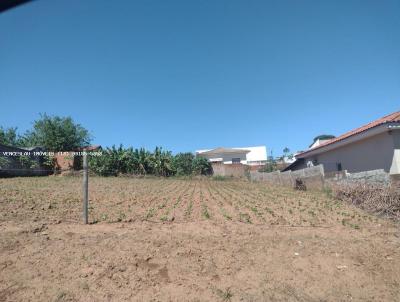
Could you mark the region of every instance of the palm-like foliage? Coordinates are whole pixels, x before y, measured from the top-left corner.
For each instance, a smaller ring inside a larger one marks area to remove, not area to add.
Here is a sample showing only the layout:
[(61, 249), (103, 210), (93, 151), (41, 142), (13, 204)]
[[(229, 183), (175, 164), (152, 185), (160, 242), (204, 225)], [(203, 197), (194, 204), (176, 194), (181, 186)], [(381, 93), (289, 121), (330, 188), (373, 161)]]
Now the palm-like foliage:
[(156, 147), (156, 148), (153, 154), (153, 160), (154, 174), (160, 176), (169, 176), (173, 174), (172, 160), (173, 158), (172, 153), (169, 151), (163, 151), (161, 147)]
[(196, 161), (191, 153), (182, 153), (175, 156), (169, 151), (165, 151), (160, 147), (156, 147), (153, 153), (148, 151), (143, 148), (138, 149), (128, 148), (126, 149), (121, 145), (117, 148), (113, 146), (104, 150), (102, 156), (94, 157), (89, 157), (89, 165), (92, 171), (99, 175), (108, 176), (116, 176), (119, 174), (127, 174), (144, 175), (148, 174), (167, 177), (176, 174), (180, 175), (203, 174), (208, 174), (210, 169), (209, 163), (202, 161)]

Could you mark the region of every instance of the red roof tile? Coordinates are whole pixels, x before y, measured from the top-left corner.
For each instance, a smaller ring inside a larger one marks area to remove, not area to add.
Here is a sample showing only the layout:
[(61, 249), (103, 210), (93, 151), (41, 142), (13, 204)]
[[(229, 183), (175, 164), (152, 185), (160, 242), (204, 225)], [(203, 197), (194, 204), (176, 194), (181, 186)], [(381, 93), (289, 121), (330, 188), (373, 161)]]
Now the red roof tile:
[(304, 154), (335, 143), (343, 140), (347, 138), (363, 132), (370, 129), (383, 124), (393, 122), (400, 122), (400, 111), (399, 111), (392, 113), (376, 120), (360, 127), (346, 133), (338, 137), (332, 139), (326, 142), (325, 142), (318, 146), (309, 150), (303, 152), (297, 155), (297, 156), (301, 156)]

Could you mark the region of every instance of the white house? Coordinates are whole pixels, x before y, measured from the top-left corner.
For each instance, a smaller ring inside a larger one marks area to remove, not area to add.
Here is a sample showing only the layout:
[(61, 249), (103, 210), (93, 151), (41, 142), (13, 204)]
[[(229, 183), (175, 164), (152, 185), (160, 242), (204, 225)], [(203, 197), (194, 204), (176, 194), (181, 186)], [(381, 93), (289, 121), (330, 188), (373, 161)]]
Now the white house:
[(264, 165), (267, 160), (267, 151), (266, 146), (255, 146), (253, 147), (245, 147), (225, 148), (221, 147), (213, 149), (209, 149), (199, 150), (196, 151), (196, 156), (200, 156), (206, 158), (211, 162), (220, 162), (225, 164), (229, 164), (240, 163), (248, 165)]
[(310, 145), (309, 149), (310, 149), (320, 146), (320, 145), (325, 143), (329, 141), (331, 139), (318, 139), (314, 141), (312, 145)]

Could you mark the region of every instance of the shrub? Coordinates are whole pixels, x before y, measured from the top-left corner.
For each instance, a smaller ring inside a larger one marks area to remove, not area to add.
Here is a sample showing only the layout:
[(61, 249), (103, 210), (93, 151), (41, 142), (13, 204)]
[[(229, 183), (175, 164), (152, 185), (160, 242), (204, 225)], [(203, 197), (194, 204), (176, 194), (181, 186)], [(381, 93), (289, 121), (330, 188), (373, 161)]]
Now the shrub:
[(295, 181), (295, 189), (297, 190), (306, 191), (307, 189), (305, 184), (302, 179), (298, 178), (296, 178)]
[(18, 161), (21, 167), (22, 168), (26, 169), (30, 169), (37, 168), (38, 167), (38, 163), (34, 160), (32, 159), (28, 156), (23, 155), (18, 157)]
[(211, 175), (212, 173), (212, 168), (210, 162), (205, 158), (200, 157), (196, 157), (192, 162), (192, 174), (199, 175)]
[(227, 177), (226, 176), (216, 175), (212, 177), (213, 180), (218, 181), (223, 181), (227, 180)]
[(90, 170), (94, 172), (96, 174), (103, 176), (116, 176), (118, 173), (118, 163), (113, 155), (113, 151), (108, 149), (104, 151), (102, 156), (90, 157), (89, 158), (89, 164)]
[(194, 155), (192, 153), (189, 152), (185, 153), (177, 153), (173, 159), (173, 167), (174, 171), (177, 176), (187, 175), (191, 175), (192, 173), (192, 167), (194, 159)]
[(3, 144), (11, 146), (15, 146), (19, 145), (21, 138), (17, 133), (17, 128), (15, 127), (8, 128), (4, 128), (0, 126), (0, 143)]
[(8, 158), (0, 156), (0, 169), (5, 169), (9, 167), (10, 162)]
[(49, 169), (54, 169), (55, 165), (55, 158), (52, 156), (46, 155), (42, 157), (41, 158), (41, 164), (44, 168)]

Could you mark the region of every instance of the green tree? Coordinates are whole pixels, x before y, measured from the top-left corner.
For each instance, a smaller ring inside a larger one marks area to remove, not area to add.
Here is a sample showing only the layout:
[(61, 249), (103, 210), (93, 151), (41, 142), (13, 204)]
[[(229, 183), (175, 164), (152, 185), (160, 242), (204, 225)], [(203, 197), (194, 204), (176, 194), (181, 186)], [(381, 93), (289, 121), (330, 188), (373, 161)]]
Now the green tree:
[(289, 155), (290, 149), (287, 147), (285, 147), (283, 150), (283, 154), (286, 156), (288, 153)]
[(113, 146), (110, 148), (108, 148), (102, 152), (102, 156), (88, 156), (90, 170), (99, 175), (104, 176), (117, 176), (120, 168), (119, 165), (119, 153), (118, 149)]
[(46, 150), (55, 152), (60, 151), (70, 151), (87, 145), (91, 142), (91, 137), (88, 131), (79, 124), (75, 123), (71, 117), (50, 116), (46, 114), (42, 114), (38, 120), (34, 121), (33, 129), (25, 134), (23, 139), (26, 146), (43, 146)]
[(6, 128), (0, 127), (0, 144), (2, 144), (10, 146), (16, 146), (20, 145), (20, 141), (21, 139), (17, 133), (17, 129), (16, 127)]
[(118, 148), (113, 146), (102, 151), (102, 156), (97, 156), (89, 157), (89, 163), (91, 170), (100, 175), (107, 176), (116, 176), (119, 174), (133, 174), (142, 175), (151, 174), (159, 176), (171, 176), (174, 172), (172, 165), (172, 156), (170, 151), (163, 151), (161, 147), (156, 147), (153, 153), (148, 151), (143, 148), (139, 149), (128, 148), (126, 149), (121, 144)]
[(28, 169), (38, 168), (38, 163), (34, 160), (28, 156), (23, 155), (18, 157), (18, 161), (21, 167), (21, 168)]
[(0, 157), (0, 169), (5, 169), (9, 167), (10, 161), (8, 158), (1, 156)]
[(292, 159), (294, 155), (291, 152), (290, 154), (290, 149), (287, 147), (286, 146), (283, 150), (283, 155), (282, 159), (289, 158), (287, 159)]
[(191, 175), (192, 173), (192, 166), (194, 158), (193, 154), (189, 152), (185, 152), (187, 153), (179, 153), (174, 156), (173, 163), (173, 168), (177, 176), (186, 175)]
[(206, 158), (200, 157), (195, 157), (192, 162), (192, 173), (198, 175), (211, 175), (212, 173), (212, 168), (210, 163)]
[(158, 176), (169, 176), (173, 174), (172, 159), (172, 155), (170, 151), (163, 151), (161, 147), (156, 147), (154, 153), (152, 154), (153, 170), (154, 174)]
[(152, 174), (153, 170), (152, 156), (151, 152), (148, 151), (143, 148), (139, 148), (141, 149), (135, 149), (134, 154), (134, 158), (135, 164), (133, 167), (133, 171), (134, 173), (143, 175), (148, 174)]
[(196, 174), (209, 175), (212, 171), (210, 163), (204, 158), (195, 158), (192, 153), (180, 153), (175, 156), (169, 151), (165, 151), (160, 147), (156, 147), (153, 153), (141, 148), (142, 149), (124, 148), (121, 144), (118, 148), (113, 146), (102, 151), (102, 156), (89, 156), (89, 165), (91, 170), (98, 175), (107, 176), (116, 176), (120, 174), (129, 174), (144, 175), (148, 174), (167, 177), (174, 175), (189, 175)]

